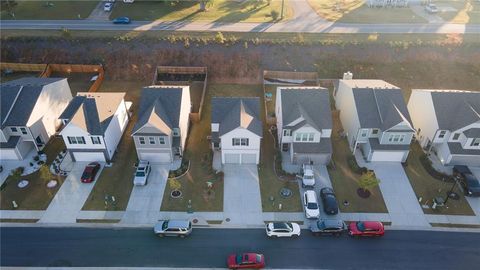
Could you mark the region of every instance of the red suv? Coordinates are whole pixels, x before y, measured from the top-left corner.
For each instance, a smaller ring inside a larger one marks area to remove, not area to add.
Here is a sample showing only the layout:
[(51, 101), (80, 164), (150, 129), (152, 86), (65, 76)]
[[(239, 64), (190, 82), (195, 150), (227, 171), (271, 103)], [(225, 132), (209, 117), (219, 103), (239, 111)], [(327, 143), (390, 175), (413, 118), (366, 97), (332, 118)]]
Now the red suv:
[(384, 235), (384, 226), (381, 222), (373, 221), (360, 221), (356, 222), (353, 222), (349, 224), (348, 228), (348, 232), (350, 236), (374, 236), (379, 237)]
[(227, 264), (229, 269), (260, 269), (265, 267), (264, 255), (263, 254), (251, 253), (244, 253), (242, 254), (233, 254), (229, 256), (227, 260)]
[(89, 163), (85, 168), (83, 173), (81, 177), (81, 182), (85, 183), (89, 183), (93, 182), (100, 168), (100, 164), (97, 162), (91, 162), (93, 163)]

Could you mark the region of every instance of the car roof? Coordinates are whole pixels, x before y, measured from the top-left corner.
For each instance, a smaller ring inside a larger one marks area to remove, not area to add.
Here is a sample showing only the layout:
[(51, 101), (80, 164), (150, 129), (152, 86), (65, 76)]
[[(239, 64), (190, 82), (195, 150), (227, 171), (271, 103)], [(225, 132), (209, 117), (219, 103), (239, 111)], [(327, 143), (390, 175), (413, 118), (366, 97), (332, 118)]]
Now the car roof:
[(187, 220), (167, 220), (168, 222), (168, 227), (171, 228), (184, 228), (189, 226), (190, 224), (191, 223)]
[(367, 228), (371, 229), (375, 229), (377, 230), (383, 227), (383, 224), (381, 222), (373, 221), (363, 221), (364, 226)]
[(326, 227), (342, 227), (343, 225), (343, 221), (338, 219), (322, 219), (324, 220), (319, 220), (323, 222)]
[(323, 193), (334, 193), (333, 189), (329, 187), (324, 187), (326, 188), (322, 188), (321, 191)]
[(272, 223), (274, 228), (277, 229), (282, 229), (289, 228), (286, 222), (274, 222)]
[(312, 190), (308, 190), (304, 193), (307, 195), (307, 200), (311, 201), (315, 201), (316, 203), (316, 196), (314, 191)]

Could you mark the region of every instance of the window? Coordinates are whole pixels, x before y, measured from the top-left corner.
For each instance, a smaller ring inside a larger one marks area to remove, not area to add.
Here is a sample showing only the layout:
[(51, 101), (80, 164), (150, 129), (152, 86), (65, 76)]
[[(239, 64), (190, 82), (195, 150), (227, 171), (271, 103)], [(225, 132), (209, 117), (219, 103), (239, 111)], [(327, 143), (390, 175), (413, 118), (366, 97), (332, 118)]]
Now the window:
[(22, 133), (23, 134), (27, 134), (27, 132), (26, 128), (22, 127), (20, 129)]
[(283, 136), (291, 136), (291, 130), (287, 129), (284, 129), (283, 132)]
[(445, 137), (446, 132), (447, 131), (444, 130), (440, 131), (438, 138), (440, 138), (440, 139)]
[(460, 133), (454, 133), (452, 140), (458, 140), (460, 136)]
[(372, 131), (372, 135), (377, 135), (379, 133), (379, 129), (373, 129)]
[(300, 141), (301, 139), (301, 133), (296, 133), (295, 137), (295, 141)]
[(315, 134), (313, 133), (296, 133), (295, 136), (295, 141), (308, 142), (313, 142)]
[(146, 138), (142, 137), (137, 138), (139, 139), (139, 143), (142, 145), (146, 144), (145, 143), (145, 139)]
[(166, 144), (165, 143), (165, 138), (163, 137), (159, 137), (159, 143), (162, 145)]
[(232, 138), (232, 145), (235, 146), (239, 146), (240, 144), (240, 139), (238, 138)]
[(405, 138), (405, 135), (395, 134), (390, 134), (388, 140), (390, 142), (396, 142), (394, 143), (400, 142), (404, 142)]
[(77, 144), (86, 144), (84, 137), (76, 137)]
[(101, 141), (99, 137), (91, 137), (92, 144), (101, 144)]
[(479, 146), (480, 144), (480, 138), (476, 138), (472, 140), (471, 146)]
[(314, 133), (309, 133), (308, 136), (308, 140), (309, 142), (313, 142), (314, 140)]
[(16, 127), (12, 127), (10, 128), (11, 132), (16, 132), (14, 133), (18, 132), (17, 128)]
[(180, 136), (180, 132), (178, 128), (174, 128), (173, 131), (173, 136), (177, 137)]
[(69, 136), (67, 137), (69, 144), (77, 144), (77, 142), (76, 137), (71, 137)]
[(233, 138), (232, 141), (232, 145), (235, 146), (248, 146), (249, 144), (249, 139), (247, 138)]
[(368, 130), (366, 129), (362, 129), (361, 132), (361, 137), (363, 138), (367, 137), (368, 133)]
[(247, 138), (241, 138), (241, 146), (248, 146), (249, 144), (249, 139)]
[(153, 137), (149, 137), (149, 144), (155, 144), (155, 138)]

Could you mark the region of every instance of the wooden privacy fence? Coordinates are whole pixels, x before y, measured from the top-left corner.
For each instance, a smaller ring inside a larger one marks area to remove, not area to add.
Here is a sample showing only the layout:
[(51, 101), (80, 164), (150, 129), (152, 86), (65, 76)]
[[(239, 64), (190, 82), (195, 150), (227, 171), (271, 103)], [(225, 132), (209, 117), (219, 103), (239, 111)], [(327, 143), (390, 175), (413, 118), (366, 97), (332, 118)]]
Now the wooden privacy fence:
[(90, 65), (68, 64), (49, 64), (46, 69), (42, 77), (49, 77), (52, 73), (56, 72), (67, 73), (67, 74), (72, 73), (97, 73), (98, 77), (95, 81), (91, 86), (88, 92), (96, 92), (101, 85), (105, 77), (104, 70), (102, 65)]
[(37, 72), (39, 73), (39, 77), (42, 77), (42, 75), (45, 71), (47, 68), (47, 64), (38, 64), (18, 63), (14, 63), (0, 62), (0, 70), (4, 71), (6, 70), (10, 70), (20, 72)]

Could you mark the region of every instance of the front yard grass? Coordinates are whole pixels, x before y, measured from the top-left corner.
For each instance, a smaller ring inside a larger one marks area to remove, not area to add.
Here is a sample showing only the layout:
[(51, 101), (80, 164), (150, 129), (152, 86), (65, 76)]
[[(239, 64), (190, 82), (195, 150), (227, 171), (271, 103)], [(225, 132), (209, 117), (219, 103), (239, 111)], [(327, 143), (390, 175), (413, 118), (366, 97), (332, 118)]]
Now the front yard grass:
[(0, 13), (0, 20), (10, 20), (14, 19), (23, 20), (54, 20), (77, 19), (83, 19), (88, 17), (98, 3), (98, 1), (43, 1), (21, 0), (15, 0), (10, 9), (5, 2), (7, 1), (2, 1), (2, 9)]
[[(0, 209), (5, 210), (14, 210), (13, 203), (14, 200), (18, 206), (17, 210), (45, 210), (48, 206), (58, 190), (59, 190), (65, 179), (64, 177), (50, 175), (47, 181), (40, 178), (40, 172), (37, 171), (33, 173), (25, 176), (8, 176), (2, 187), (0, 194)], [(46, 166), (50, 166), (56, 157), (65, 147), (63, 140), (60, 138), (52, 137), (43, 150), (47, 156)], [(56, 187), (51, 189), (46, 187), (47, 182), (51, 179), (59, 181)], [(29, 182), (28, 186), (22, 189), (18, 188), (17, 183), (22, 180), (28, 180)]]
[[(422, 197), (422, 204), (427, 204), (431, 207), (433, 203), (433, 198), (440, 196), (446, 199), (446, 193), (452, 188), (452, 183), (446, 183), (436, 179), (429, 175), (427, 171), (424, 168), (419, 159), (423, 152), (419, 144), (414, 142), (411, 147), (411, 150), (407, 162), (408, 166), (405, 167), (405, 171), (408, 177), (416, 195), (418, 198)], [(459, 200), (449, 199), (447, 203), (448, 208), (446, 207), (438, 207), (435, 209), (427, 208), (429, 209), (422, 208), (425, 214), (461, 215), (475, 215), (469, 204), (466, 200), (461, 190), (456, 185), (454, 191), (461, 196)]]
[[(118, 0), (110, 16), (111, 19), (121, 16), (127, 16), (135, 20), (152, 21), (156, 20), (173, 21), (181, 20), (184, 21), (203, 21), (226, 22), (269, 22), (273, 21), (271, 14), (272, 10), (277, 11), (280, 17), (282, 0), (272, 0), (269, 6), (266, 1), (249, 0), (243, 1), (219, 0), (215, 0), (212, 5), (208, 7), (206, 12), (199, 11), (199, 5), (197, 1), (137, 1), (133, 4), (126, 4), (119, 1)], [(284, 15), (284, 19), (289, 19), (293, 14), (293, 10), (288, 4), (288, 0), (285, 2)]]
[(468, 24), (480, 24), (480, 3), (473, 0), (466, 0), (468, 1), (460, 0), (456, 1), (440, 1), (435, 3), (440, 6), (450, 6), (456, 9), (458, 11), (441, 11), (437, 14), (446, 21), (451, 23)]
[[(382, 194), (378, 186), (374, 188), (370, 189), (371, 194), (369, 198), (364, 199), (357, 195), (358, 183), (360, 175), (353, 172), (350, 168), (347, 162), (347, 158), (351, 155), (351, 152), (346, 139), (340, 137), (340, 131), (342, 127), (340, 122), (339, 115), (334, 112), (332, 118), (333, 118), (332, 143), (333, 150), (332, 159), (335, 167), (328, 166), (329, 175), (339, 203), (340, 212), (353, 213), (351, 212), (370, 213), (388, 213)], [(346, 199), (349, 203), (347, 207), (343, 203)]]
[[(426, 23), (427, 21), (423, 18), (417, 15), (408, 7), (386, 8), (374, 8), (376, 7), (369, 8), (364, 0), (349, 0), (340, 2), (335, 0), (308, 0), (308, 1), (317, 14), (327, 20), (345, 23)], [(337, 9), (337, 3), (341, 3)]]

